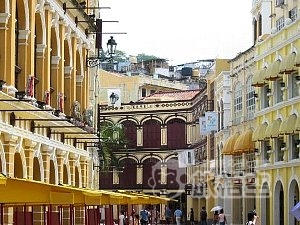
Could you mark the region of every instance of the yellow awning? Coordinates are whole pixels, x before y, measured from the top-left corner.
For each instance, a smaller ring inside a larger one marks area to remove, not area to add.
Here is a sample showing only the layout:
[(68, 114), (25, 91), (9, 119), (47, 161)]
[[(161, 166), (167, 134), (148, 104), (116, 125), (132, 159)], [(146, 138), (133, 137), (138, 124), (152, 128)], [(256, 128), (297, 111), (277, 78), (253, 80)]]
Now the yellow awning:
[(249, 129), (243, 133), (238, 137), (234, 146), (234, 153), (241, 154), (241, 153), (250, 152), (254, 151), (255, 145), (254, 147), (254, 142), (252, 141), (252, 137), (253, 131)]
[(265, 132), (266, 130), (268, 125), (266, 124), (268, 123), (262, 123), (264, 124), (259, 125), (255, 130), (252, 136), (252, 140), (255, 141), (263, 141), (265, 137)]
[(297, 116), (294, 114), (291, 115), (282, 122), (279, 131), (280, 129), (280, 134), (290, 134), (295, 132), (296, 124), (297, 120)]
[(280, 74), (284, 74), (282, 73), (288, 74), (294, 71), (295, 71), (294, 65), (295, 61), (296, 54), (297, 53), (293, 52), (291, 53), (285, 57), (283, 59), (280, 66)]
[(265, 134), (266, 139), (267, 138), (271, 138), (278, 137), (280, 132), (279, 131), (282, 121), (279, 118), (275, 120), (267, 127)]
[(258, 70), (254, 75), (252, 81), (252, 86), (259, 87), (264, 86), (262, 85), (266, 84), (266, 81), (264, 80), (266, 71), (266, 69), (261, 69), (263, 70)]
[(281, 61), (279, 60), (277, 60), (271, 64), (267, 69), (266, 71), (265, 80), (275, 80), (279, 77), (280, 77), (279, 71), (281, 63)]
[(235, 135), (230, 136), (225, 143), (223, 148), (222, 153), (224, 155), (233, 155), (234, 153), (234, 146), (238, 137), (238, 134), (233, 134)]
[(109, 191), (88, 189), (84, 188), (77, 188), (66, 185), (55, 185), (27, 179), (9, 178), (2, 175), (0, 178), (0, 203), (8, 205), (74, 205), (91, 205), (95, 206), (100, 205), (132, 204), (161, 204), (166, 203), (169, 201), (173, 201), (172, 199), (149, 195), (141, 194), (136, 194), (125, 192), (124, 193)]

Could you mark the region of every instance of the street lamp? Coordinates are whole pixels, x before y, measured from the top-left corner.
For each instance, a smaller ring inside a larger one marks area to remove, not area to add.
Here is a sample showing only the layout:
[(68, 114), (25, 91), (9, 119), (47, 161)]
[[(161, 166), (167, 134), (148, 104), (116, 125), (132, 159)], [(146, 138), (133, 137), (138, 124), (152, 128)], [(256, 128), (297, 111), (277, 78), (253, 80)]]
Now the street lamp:
[(113, 55), (115, 54), (116, 50), (117, 43), (116, 42), (113, 37), (114, 36), (111, 36), (107, 43), (107, 51), (108, 57), (105, 56), (105, 52), (104, 54), (100, 54), (103, 53), (100, 48), (99, 50), (98, 48), (98, 54), (97, 56), (87, 57), (86, 62), (87, 67), (94, 67), (98, 66), (103, 62), (107, 60), (109, 60), (111, 63), (113, 60)]
[(111, 60), (116, 51), (116, 48), (117, 44), (113, 37), (114, 36), (111, 36), (107, 43), (108, 54), (109, 54)]
[(109, 95), (110, 102), (113, 106), (116, 102), (117, 100), (118, 102), (119, 96), (118, 95), (113, 92), (112, 92), (110, 96)]

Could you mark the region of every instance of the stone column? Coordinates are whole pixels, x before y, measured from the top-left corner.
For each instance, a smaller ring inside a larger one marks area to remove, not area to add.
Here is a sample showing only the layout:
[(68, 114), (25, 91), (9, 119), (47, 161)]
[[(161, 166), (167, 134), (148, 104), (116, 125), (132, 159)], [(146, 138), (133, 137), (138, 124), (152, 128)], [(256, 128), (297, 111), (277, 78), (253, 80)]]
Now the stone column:
[(58, 182), (59, 184), (63, 184), (63, 171), (64, 161), (66, 153), (66, 151), (61, 150), (57, 150), (56, 153), (57, 162), (58, 170)]
[[(15, 50), (15, 44), (14, 46), (15, 40), (15, 10), (10, 10), (11, 14), (9, 13), (0, 13), (0, 55), (2, 56), (0, 62), (0, 79), (7, 81), (7, 85), (14, 85), (14, 77), (15, 79), (14, 72), (15, 58), (14, 54)], [(10, 5), (12, 6), (16, 5), (16, 0), (12, 0), (11, 2), (10, 0)], [(13, 65), (11, 66), (6, 66), (8, 65)]]
[[(70, 153), (69, 156), (69, 165), (70, 169), (71, 183), (72, 186), (79, 187), (79, 182), (80, 184), (79, 179), (77, 182), (76, 179), (76, 175), (75, 177), (76, 171), (75, 173), (76, 169), (76, 162), (78, 158), (78, 154), (72, 153)], [(79, 178), (80, 180), (80, 177)]]
[(80, 159), (81, 171), (82, 187), (88, 188), (86, 187), (88, 187), (88, 183), (90, 183), (90, 180), (88, 180), (93, 178), (87, 175), (89, 174), (88, 171), (88, 162), (87, 157), (81, 156)]
[(6, 133), (5, 135), (4, 133), (4, 143), (3, 145), (5, 154), (6, 162), (6, 175), (10, 177), (14, 177), (14, 159), (15, 151), (17, 144), (18, 137), (11, 134)]
[(137, 146), (142, 146), (143, 144), (143, 127), (141, 126), (137, 126)]
[(28, 74), (32, 74), (33, 76), (30, 66), (31, 57), (30, 50), (30, 46), (28, 42), (29, 34), (30, 36), (30, 31), (28, 30), (19, 30), (19, 35), (18, 54), (18, 62), (16, 62), (19, 67), (21, 68), (20, 73), (16, 76), (18, 77), (17, 84), (17, 89), (21, 91), (26, 89)]
[(53, 155), (54, 148), (50, 146), (43, 145), (41, 148), (41, 152), (43, 161), (44, 171), (44, 182), (47, 183), (52, 183), (54, 182), (50, 182), (50, 158), (52, 153)]
[(34, 153), (35, 149), (34, 149), (37, 143), (31, 140), (27, 139), (25, 139), (24, 142), (24, 151), (26, 162), (27, 175), (27, 179), (33, 179), (34, 161)]
[(161, 125), (161, 145), (167, 145), (167, 126), (165, 125)]

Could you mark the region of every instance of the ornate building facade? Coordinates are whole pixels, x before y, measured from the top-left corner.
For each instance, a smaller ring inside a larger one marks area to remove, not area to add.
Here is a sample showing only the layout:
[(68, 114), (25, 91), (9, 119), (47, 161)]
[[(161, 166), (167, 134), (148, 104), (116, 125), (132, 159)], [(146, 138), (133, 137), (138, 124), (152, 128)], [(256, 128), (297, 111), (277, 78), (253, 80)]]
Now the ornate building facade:
[[(88, 19), (89, 12), (78, 1), (34, 1), (13, 0), (11, 1), (1, 1), (0, 6), (0, 72), (0, 173), (7, 179), (24, 179), (30, 182), (38, 182), (42, 185), (46, 184), (68, 186), (79, 188), (98, 188), (98, 176), (93, 167), (93, 163), (97, 164), (97, 157), (93, 154), (94, 148), (88, 147), (87, 140), (97, 138), (94, 134), (94, 123), (92, 118), (94, 99), (89, 94), (89, 90), (94, 88), (93, 79), (89, 76), (92, 69), (87, 68), (85, 64), (88, 52), (93, 50), (93, 38), (88, 37), (85, 32), (87, 28), (91, 29), (95, 26), (92, 21)], [(63, 224), (72, 223), (84, 224), (84, 210), (82, 206), (67, 208), (57, 206), (23, 206), (22, 195), (17, 196), (20, 207), (14, 206), (12, 202), (7, 206), (1, 202), (1, 220), (3, 224), (24, 223), (24, 221), (16, 218), (28, 218), (27, 224), (40, 224), (44, 221)], [(23, 190), (26, 197), (26, 185), (18, 187)], [(70, 193), (69, 200), (72, 205), (72, 198)], [(36, 201), (44, 203), (44, 198)], [(49, 198), (48, 203), (55, 198)], [(65, 198), (61, 195), (61, 202)], [(85, 115), (89, 115), (88, 119)]]
[(185, 168), (179, 168), (178, 159), (178, 154), (186, 150), (190, 149), (194, 150), (194, 146), (199, 142), (199, 128), (198, 117), (208, 109), (208, 105), (205, 88), (200, 90), (165, 92), (159, 92), (144, 98), (134, 103), (125, 103), (120, 107), (99, 105), (100, 117), (99, 116), (100, 123), (105, 122), (116, 124), (121, 124), (124, 129), (126, 138), (129, 140), (126, 150), (122, 149), (115, 152), (118, 156), (119, 161), (122, 167), (122, 173), (118, 173), (118, 171), (113, 169), (107, 173), (101, 173), (100, 182), (100, 188), (112, 190), (120, 189), (135, 190), (147, 193), (154, 193), (174, 198), (180, 201), (177, 203), (186, 211), (186, 204), (185, 185), (189, 179)]
[(299, 200), (299, 129), (300, 120), (299, 117), (300, 108), (299, 73), (300, 50), (299, 39), (299, 7), (300, 1), (288, 1), (271, 1), (267, 3), (260, 1), (253, 2), (253, 8), (252, 12), (255, 19), (257, 39), (256, 47), (255, 60), (257, 71), (253, 78), (253, 86), (255, 87), (256, 99), (256, 129), (253, 134), (253, 138), (257, 150), (256, 181), (257, 197), (256, 202), (257, 210), (261, 218), (261, 224), (298, 224), (293, 215), (289, 211)]

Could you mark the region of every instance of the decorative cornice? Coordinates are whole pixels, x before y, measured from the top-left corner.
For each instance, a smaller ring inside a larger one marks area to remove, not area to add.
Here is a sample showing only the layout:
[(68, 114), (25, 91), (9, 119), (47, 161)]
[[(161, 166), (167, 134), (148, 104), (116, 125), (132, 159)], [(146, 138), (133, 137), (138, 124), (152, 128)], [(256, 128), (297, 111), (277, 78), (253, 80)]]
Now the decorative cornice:
[(7, 24), (9, 19), (11, 15), (12, 14), (6, 13), (0, 13), (0, 24), (4, 24), (5, 26), (5, 28), (7, 28)]
[(73, 146), (67, 145), (61, 142), (53, 140), (49, 140), (49, 138), (41, 135), (31, 133), (30, 131), (27, 131), (23, 129), (15, 127), (12, 127), (12, 126), (2, 122), (0, 122), (0, 132), (1, 132), (5, 135), (9, 135), (9, 137), (14, 137), (17, 141), (18, 137), (20, 137), (31, 140), (38, 143), (41, 143), (50, 147), (52, 147), (55, 149), (59, 149), (63, 151), (69, 152), (73, 152), (81, 156), (88, 156), (88, 152), (84, 150), (74, 148)]
[(44, 44), (38, 44), (37, 43), (36, 48), (37, 53), (39, 53), (43, 55), (45, 51), (46, 47), (46, 45)]
[(65, 66), (64, 69), (64, 75), (65, 73), (64, 78), (71, 78), (71, 73), (73, 69), (73, 67), (71, 66)]
[(76, 83), (77, 83), (81, 84), (84, 78), (84, 76), (80, 74), (78, 75), (76, 75)]
[(52, 56), (51, 60), (51, 64), (54, 65), (58, 65), (61, 59), (61, 57), (59, 56)]
[(30, 33), (30, 30), (19, 30), (19, 40), (25, 40), (25, 42), (26, 44)]

